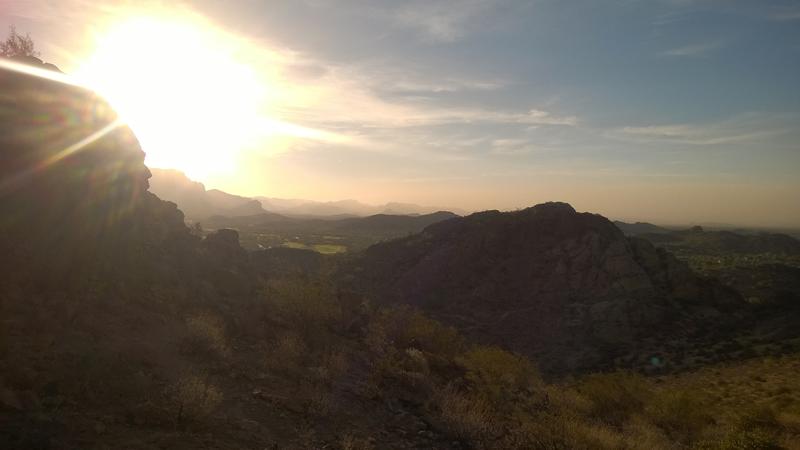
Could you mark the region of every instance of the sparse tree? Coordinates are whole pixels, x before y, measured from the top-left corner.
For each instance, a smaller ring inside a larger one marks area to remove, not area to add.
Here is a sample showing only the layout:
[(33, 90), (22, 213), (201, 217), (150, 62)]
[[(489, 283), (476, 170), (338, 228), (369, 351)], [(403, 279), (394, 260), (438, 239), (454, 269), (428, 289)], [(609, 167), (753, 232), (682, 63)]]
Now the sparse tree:
[(39, 52), (35, 50), (35, 45), (29, 34), (21, 35), (17, 33), (16, 29), (13, 25), (9, 27), (10, 32), (5, 41), (0, 42), (0, 56), (7, 57), (13, 57), (24, 56), (37, 57), (39, 56)]

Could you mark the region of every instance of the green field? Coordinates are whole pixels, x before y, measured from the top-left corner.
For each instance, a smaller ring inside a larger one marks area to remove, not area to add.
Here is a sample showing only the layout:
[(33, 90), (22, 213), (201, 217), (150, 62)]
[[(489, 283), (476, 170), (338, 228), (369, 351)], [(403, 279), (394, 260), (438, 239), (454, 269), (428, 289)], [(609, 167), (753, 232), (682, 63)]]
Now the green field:
[(322, 254), (334, 254), (347, 252), (347, 247), (342, 245), (328, 244), (307, 244), (299, 242), (285, 242), (281, 245), (284, 247), (299, 249), (303, 249), (312, 250)]

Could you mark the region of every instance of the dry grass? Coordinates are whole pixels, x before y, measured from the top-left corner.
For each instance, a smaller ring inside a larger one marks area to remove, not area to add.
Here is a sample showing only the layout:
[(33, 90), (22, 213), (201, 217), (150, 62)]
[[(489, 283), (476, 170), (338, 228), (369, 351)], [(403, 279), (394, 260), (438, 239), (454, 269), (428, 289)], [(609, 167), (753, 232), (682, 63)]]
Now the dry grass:
[(346, 434), (340, 438), (339, 442), (339, 446), (340, 450), (374, 450), (375, 446), (368, 439), (360, 438), (356, 437), (351, 434)]
[(169, 413), (174, 419), (176, 425), (182, 426), (188, 423), (202, 422), (210, 416), (218, 408), (222, 401), (223, 395), (219, 389), (208, 381), (207, 376), (188, 375), (179, 379), (168, 388), (165, 393)]
[(498, 418), (487, 400), (462, 392), (450, 384), (435, 395), (435, 401), (438, 407), (440, 419), (449, 433), (457, 438), (473, 442), (486, 443), (499, 434), (501, 425), (496, 422)]
[(308, 352), (308, 348), (303, 339), (299, 335), (290, 332), (286, 332), (279, 335), (265, 361), (265, 365), (268, 370), (290, 372), (297, 372), (302, 366), (302, 364)]

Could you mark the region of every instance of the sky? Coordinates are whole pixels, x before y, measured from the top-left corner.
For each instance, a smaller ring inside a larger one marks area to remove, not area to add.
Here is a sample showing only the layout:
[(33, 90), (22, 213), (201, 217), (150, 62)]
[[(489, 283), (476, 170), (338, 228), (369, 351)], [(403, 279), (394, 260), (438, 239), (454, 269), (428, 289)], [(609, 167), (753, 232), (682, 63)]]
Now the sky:
[[(113, 27), (128, 15), (165, 14), (211, 31), (259, 89), (234, 80), (192, 89), (182, 100), (198, 112), (214, 108), (214, 90), (253, 103), (271, 132), (254, 137), (229, 124), (225, 135), (243, 137), (229, 143), (206, 138), (199, 113), (168, 143), (173, 147), (210, 147), (191, 156), (191, 148), (175, 153), (170, 163), (208, 186), (237, 194), (327, 200), (352, 198), (369, 203), (399, 201), (472, 210), (519, 208), (550, 200), (568, 201), (578, 210), (596, 212), (616, 219), (649, 221), (664, 224), (716, 223), (800, 228), (800, 0), (343, 0), (134, 2), (108, 1), (101, 8), (86, 0), (50, 2), (0, 0), (0, 28), (12, 24), (35, 39), (44, 59), (79, 74)], [(157, 64), (168, 71), (172, 64), (217, 76), (218, 66), (205, 65), (201, 57), (162, 57)], [(142, 39), (142, 48), (119, 52), (142, 68), (160, 44)], [(212, 162), (193, 172), (191, 160)]]

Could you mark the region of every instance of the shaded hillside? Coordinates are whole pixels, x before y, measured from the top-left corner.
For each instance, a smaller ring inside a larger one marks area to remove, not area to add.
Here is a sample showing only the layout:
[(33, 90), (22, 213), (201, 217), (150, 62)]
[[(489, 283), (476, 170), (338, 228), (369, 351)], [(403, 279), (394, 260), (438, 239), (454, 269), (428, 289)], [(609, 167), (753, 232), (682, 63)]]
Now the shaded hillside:
[(800, 302), (800, 287), (796, 281), (800, 276), (800, 241), (785, 234), (760, 232), (740, 233), (729, 231), (706, 231), (699, 227), (694, 227), (690, 229), (657, 234), (646, 233), (639, 236), (674, 254), (698, 273), (719, 279), (725, 284), (739, 291), (749, 303), (771, 308), (795, 308)]
[[(504, 213), (489, 211), (431, 225), (418, 235), (378, 244), (368, 249), (352, 270), (355, 282), (383, 301), (413, 304), (456, 326), (470, 336), (532, 355), (553, 370), (568, 370), (595, 366), (636, 346), (640, 339), (660, 334), (701, 333), (713, 331), (700, 319), (711, 316), (732, 324), (736, 319), (726, 311), (737, 309), (743, 304), (739, 296), (715, 282), (699, 278), (670, 254), (641, 239), (628, 239), (608, 220), (598, 215), (576, 212), (566, 203), (547, 203), (516, 212)], [(680, 333), (673, 327), (682, 322)]]
[(362, 218), (351, 218), (329, 223), (333, 229), (342, 232), (363, 232), (379, 234), (384, 233), (388, 237), (392, 237), (403, 234), (416, 233), (420, 231), (429, 225), (457, 217), (454, 213), (446, 211), (439, 211), (434, 213), (414, 216), (402, 215), (379, 214)]
[(671, 230), (649, 223), (645, 222), (628, 223), (619, 221), (613, 221), (614, 225), (618, 228), (625, 234), (631, 236), (641, 235), (646, 233), (655, 234), (663, 234), (670, 233)]
[(694, 227), (689, 229), (667, 233), (644, 233), (639, 235), (657, 244), (688, 249), (697, 253), (716, 254), (734, 253), (739, 254), (759, 254), (770, 253), (795, 256), (800, 255), (800, 241), (786, 234), (774, 233), (741, 234), (729, 231), (706, 231), (701, 227)]
[(197, 222), (202, 221), (214, 215), (237, 216), (253, 215), (265, 212), (257, 200), (230, 194), (215, 189), (207, 190), (203, 184), (191, 180), (183, 173), (177, 170), (152, 168), (151, 191), (163, 199), (176, 203), (188, 219)]
[(775, 308), (794, 313), (800, 308), (800, 267), (794, 267), (783, 264), (761, 264), (751, 267), (734, 266), (722, 269), (711, 270), (710, 273), (721, 280), (725, 284), (734, 288), (742, 294), (748, 302), (766, 307)]

